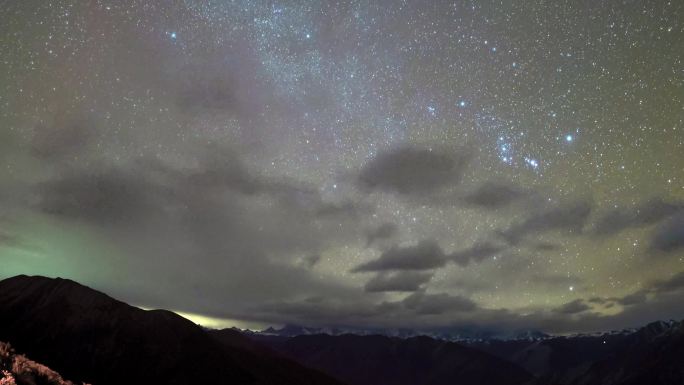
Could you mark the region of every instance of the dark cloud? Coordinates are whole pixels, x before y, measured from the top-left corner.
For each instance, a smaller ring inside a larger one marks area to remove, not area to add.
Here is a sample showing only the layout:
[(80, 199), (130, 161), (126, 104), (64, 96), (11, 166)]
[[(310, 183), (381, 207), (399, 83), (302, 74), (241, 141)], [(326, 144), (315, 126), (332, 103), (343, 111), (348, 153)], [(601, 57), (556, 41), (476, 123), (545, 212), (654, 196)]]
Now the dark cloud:
[(657, 294), (677, 292), (678, 291), (684, 289), (684, 271), (676, 274), (669, 279), (665, 280), (659, 280), (654, 282), (649, 288), (652, 291)]
[(391, 239), (398, 231), (398, 227), (392, 223), (384, 223), (379, 226), (371, 230), (367, 234), (367, 238), (366, 247), (369, 247), (377, 240)]
[(561, 306), (553, 310), (556, 312), (563, 314), (576, 314), (584, 312), (591, 309), (591, 307), (585, 303), (581, 298), (576, 300), (572, 301)]
[[(210, 147), (194, 166), (181, 169), (175, 169), (157, 160), (145, 159), (139, 160), (127, 168), (106, 168), (98, 172), (86, 172), (70, 169), (65, 173), (38, 185), (35, 191), (38, 198), (38, 206), (46, 212), (58, 216), (82, 219), (102, 224), (109, 223), (130, 223), (152, 217), (172, 217), (189, 221), (196, 221), (198, 226), (203, 223), (211, 223), (221, 227), (221, 223), (212, 223), (211, 219), (221, 217), (233, 223), (232, 217), (247, 209), (236, 206), (242, 200), (265, 198), (275, 204), (274, 209), (295, 219), (321, 220), (358, 219), (359, 215), (372, 212), (372, 208), (358, 206), (350, 202), (338, 203), (325, 202), (317, 191), (309, 186), (292, 181), (272, 179), (250, 172), (240, 158), (232, 151)], [(290, 227), (295, 228), (298, 224), (292, 223)], [(196, 224), (188, 223), (192, 228)], [(225, 225), (225, 220), (218, 220)], [(225, 198), (233, 198), (232, 202)]]
[(684, 203), (677, 203), (667, 202), (661, 199), (652, 199), (632, 207), (616, 208), (602, 214), (596, 221), (593, 228), (593, 232), (597, 235), (602, 236), (616, 234), (628, 228), (636, 228), (645, 226), (656, 223), (673, 215), (680, 211), (684, 210)]
[(534, 284), (546, 288), (558, 288), (563, 287), (567, 288), (568, 286), (577, 285), (581, 280), (579, 277), (570, 275), (562, 274), (555, 274), (551, 273), (547, 274), (541, 274), (535, 273), (530, 276), (529, 281)]
[(301, 261), (305, 266), (309, 268), (313, 268), (316, 264), (318, 264), (321, 259), (321, 256), (317, 254), (313, 254), (308, 256), (301, 259)]
[[(259, 319), (267, 320), (278, 319), (288, 323), (302, 324), (306, 325), (311, 324), (338, 326), (358, 325), (382, 314), (380, 307), (362, 299), (355, 301), (344, 300), (337, 298), (310, 297), (300, 301), (276, 302), (259, 305), (250, 309), (250, 315)], [(397, 305), (392, 308), (398, 309)], [(383, 310), (387, 310), (387, 306)]]
[(445, 293), (433, 294), (427, 294), (424, 292), (420, 291), (407, 296), (402, 302), (405, 307), (412, 310), (421, 315), (437, 315), (445, 313), (462, 312), (468, 312), (475, 311), (478, 307), (473, 301), (467, 298), (459, 296), (451, 295)]
[[(175, 85), (174, 93), (177, 105), (181, 111), (190, 116), (219, 116), (230, 119), (234, 118), (251, 127), (253, 131), (261, 128), (253, 122), (259, 121), (265, 105), (269, 105), (274, 109), (288, 99), (278, 98), (266, 87), (255, 81), (258, 76), (259, 60), (249, 48), (241, 43), (232, 47), (233, 55), (218, 55), (210, 54), (197, 59), (171, 73), (174, 78), (170, 83)], [(244, 138), (249, 140), (254, 138)]]
[(492, 182), (490, 181), (483, 184), (463, 198), (464, 203), (471, 205), (488, 209), (494, 209), (506, 206), (520, 199), (526, 195), (523, 190), (515, 186), (509, 184), (498, 182)]
[(584, 226), (591, 211), (591, 205), (585, 201), (577, 201), (572, 203), (556, 206), (549, 209), (543, 209), (539, 212), (533, 214), (522, 221), (514, 224), (506, 230), (500, 233), (509, 243), (516, 244), (527, 235), (557, 230), (564, 230), (574, 233), (581, 233)]
[(386, 152), (380, 153), (364, 165), (358, 177), (360, 185), (369, 190), (377, 190), (394, 192), (409, 195), (421, 195), (434, 193), (448, 186), (454, 185), (460, 181), (467, 162), (467, 156), (460, 154), (454, 154), (435, 150), (409, 147), (405, 147)]
[(559, 249), (560, 246), (556, 244), (544, 242), (538, 242), (540, 243), (535, 243), (532, 247), (533, 250), (540, 251), (553, 251)]
[(429, 270), (445, 266), (449, 261), (461, 266), (467, 266), (468, 264), (481, 261), (504, 250), (505, 248), (489, 242), (477, 243), (470, 248), (449, 254), (445, 254), (435, 240), (424, 240), (414, 246), (402, 247), (394, 247), (386, 251), (377, 259), (360, 265), (353, 269), (352, 272), (384, 271), (421, 270)]
[[(199, 109), (217, 110), (221, 111), (236, 112), (242, 111), (244, 100), (241, 96), (241, 88), (248, 91), (247, 87), (242, 86), (241, 79), (235, 71), (225, 70), (218, 70), (219, 66), (233, 67), (233, 63), (226, 61), (221, 62), (217, 61), (194, 65), (181, 70), (181, 74), (186, 75), (179, 77), (180, 83), (177, 104), (184, 110), (197, 114)], [(240, 65), (235, 68), (242, 68)]]
[(58, 161), (66, 157), (72, 157), (76, 154), (81, 153), (89, 143), (96, 136), (96, 130), (92, 121), (86, 118), (68, 117), (59, 117), (54, 119), (50, 126), (39, 125), (34, 130), (30, 145), (32, 154), (46, 161)]
[(18, 235), (3, 231), (4, 230), (0, 229), (0, 247), (23, 247), (24, 243)]
[(345, 201), (340, 203), (321, 203), (316, 210), (316, 215), (320, 217), (342, 217), (357, 218), (363, 214), (372, 214), (373, 210), (373, 207), (366, 205), (361, 205), (357, 203), (349, 201)]
[(167, 216), (179, 211), (188, 211), (221, 194), (233, 193), (246, 195), (269, 194), (284, 194), (297, 188), (286, 189), (274, 182), (267, 182), (249, 173), (240, 159), (232, 152), (209, 147), (206, 156), (201, 158), (194, 167), (177, 170), (152, 159), (140, 159), (127, 167), (109, 167), (93, 171), (83, 171), (76, 169), (68, 169), (62, 174), (37, 186), (36, 190), (39, 201), (38, 206), (48, 213), (59, 216), (82, 219), (100, 224), (131, 223), (153, 216)]
[(677, 298), (684, 290), (684, 272), (680, 272), (665, 280), (657, 280), (650, 283), (641, 289), (622, 297), (612, 297), (608, 298), (594, 297), (587, 300), (587, 302), (599, 304), (605, 307), (609, 307), (615, 304), (618, 304), (624, 307), (637, 308), (659, 302), (662, 298), (671, 297)]
[(647, 298), (646, 292), (639, 291), (632, 294), (623, 297), (616, 300), (617, 303), (624, 306), (628, 306), (637, 305), (646, 302)]
[(380, 273), (371, 279), (365, 284), (364, 288), (366, 292), (391, 292), (395, 291), (400, 292), (411, 292), (420, 289), (421, 285), (425, 284), (432, 278), (432, 274), (428, 273), (409, 271), (399, 271), (401, 272), (385, 273)]
[[(5, 231), (0, 227), (0, 248), (4, 247), (18, 249), (31, 252), (40, 252), (45, 251), (39, 247), (30, 243), (20, 235), (16, 233)], [(0, 221), (0, 225), (2, 225), (2, 221)]]
[(663, 252), (672, 252), (684, 248), (684, 212), (681, 212), (658, 226), (655, 230), (651, 238), (649, 246), (651, 250)]
[(587, 302), (601, 305), (607, 308), (617, 304), (627, 308), (625, 311), (638, 311), (643, 308), (657, 304), (668, 298), (678, 299), (684, 292), (684, 272), (680, 272), (665, 280), (659, 280), (653, 281), (646, 285), (641, 289), (622, 297), (608, 297), (610, 298), (595, 297), (589, 298)]
[(447, 258), (450, 260), (461, 266), (465, 266), (473, 262), (479, 262), (504, 250), (506, 248), (487, 242), (483, 243), (478, 243), (470, 248), (450, 254)]
[(351, 270), (353, 272), (363, 272), (400, 270), (428, 270), (444, 266), (447, 260), (442, 250), (436, 242), (432, 240), (424, 240), (413, 246), (403, 247), (394, 247), (386, 251), (377, 259), (360, 265)]
[(58, 216), (76, 219), (81, 219), (100, 224), (129, 223), (150, 213), (150, 209), (164, 207), (162, 193), (155, 185), (133, 172), (126, 172), (116, 169), (109, 169), (105, 171), (90, 173), (70, 173), (60, 178), (38, 185), (39, 207), (47, 213)]
[(22, 244), (20, 239), (17, 235), (8, 233), (0, 229), (0, 246), (9, 246), (11, 247)]
[(586, 300), (590, 303), (600, 304), (602, 304), (601, 305), (606, 303), (609, 302), (608, 300), (600, 297), (592, 297)]
[[(219, 191), (225, 189), (245, 194), (257, 194), (277, 190), (277, 186), (272, 183), (266, 183), (258, 177), (250, 173), (244, 163), (234, 152), (219, 148), (212, 147), (208, 149), (207, 154), (199, 159), (196, 167), (178, 171), (175, 176), (184, 179), (185, 185), (193, 189), (200, 190)], [(161, 171), (168, 172), (171, 171), (167, 168)]]

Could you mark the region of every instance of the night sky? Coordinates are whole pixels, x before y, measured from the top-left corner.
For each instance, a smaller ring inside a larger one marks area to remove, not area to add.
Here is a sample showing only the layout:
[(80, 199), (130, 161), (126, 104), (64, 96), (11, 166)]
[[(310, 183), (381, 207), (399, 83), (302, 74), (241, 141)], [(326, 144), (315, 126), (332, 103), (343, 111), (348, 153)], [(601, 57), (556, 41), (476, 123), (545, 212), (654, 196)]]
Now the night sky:
[(290, 323), (306, 325), (429, 330), (469, 327), (503, 330), (536, 329), (559, 333), (629, 327), (658, 319), (684, 318), (684, 1), (375, 1), (325, 2), (283, 1), (112, 1), (6, 0), (0, 2), (0, 279), (21, 273), (68, 277), (143, 308), (170, 308), (208, 326), (260, 327)]

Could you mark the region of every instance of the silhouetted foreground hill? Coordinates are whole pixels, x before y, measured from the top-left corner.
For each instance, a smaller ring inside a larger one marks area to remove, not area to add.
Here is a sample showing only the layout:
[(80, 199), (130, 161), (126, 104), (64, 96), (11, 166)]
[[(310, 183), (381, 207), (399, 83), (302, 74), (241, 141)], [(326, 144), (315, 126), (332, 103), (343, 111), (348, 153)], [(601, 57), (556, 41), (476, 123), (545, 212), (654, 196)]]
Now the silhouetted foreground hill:
[(416, 337), (405, 339), (377, 335), (371, 336), (361, 336), (348, 334), (339, 336), (321, 335), (312, 335), (300, 336), (287, 339), (277, 338), (271, 340), (271, 346), (275, 349), (305, 365), (321, 370), (344, 382), (354, 385), (435, 385), (506, 384), (511, 385), (528, 383), (534, 378), (519, 366), (485, 353), (455, 343), (437, 340), (427, 337)]
[(18, 276), (0, 281), (0, 341), (8, 341), (19, 351), (59, 372), (67, 378), (99, 385), (116, 384), (262, 384), (331, 385), (339, 383), (323, 374), (303, 367), (264, 348), (250, 348), (251, 341), (239, 336), (222, 336), (222, 342), (214, 338), (197, 325), (171, 312), (161, 310), (145, 311), (128, 305), (70, 280), (39, 277)]

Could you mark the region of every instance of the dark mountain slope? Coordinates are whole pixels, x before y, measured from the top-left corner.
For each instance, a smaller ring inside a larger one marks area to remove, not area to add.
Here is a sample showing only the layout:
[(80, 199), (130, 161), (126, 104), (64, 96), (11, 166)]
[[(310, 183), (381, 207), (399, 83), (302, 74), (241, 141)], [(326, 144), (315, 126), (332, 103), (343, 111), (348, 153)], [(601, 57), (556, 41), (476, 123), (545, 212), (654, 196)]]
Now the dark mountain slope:
[(371, 336), (343, 335), (339, 336), (318, 335), (296, 337), (285, 340), (273, 339), (270, 344), (273, 348), (307, 366), (318, 369), (352, 385), (407, 385), (486, 384), (490, 385), (503, 384), (510, 385), (526, 383), (532, 379), (531, 375), (513, 364), (485, 353), (453, 343), (437, 340), (427, 337), (418, 337), (403, 339), (375, 335)]
[[(329, 384), (333, 382), (329, 376), (321, 371), (309, 369), (305, 366), (301, 365), (268, 347), (254, 341), (235, 330), (227, 329), (222, 330), (208, 330), (207, 333), (216, 341), (227, 348), (242, 352), (240, 356), (234, 357), (237, 361), (252, 372), (258, 373), (262, 371), (266, 371), (274, 374), (287, 373), (289, 377), (298, 379), (307, 384)], [(248, 359), (252, 356), (257, 356), (260, 360)], [(335, 382), (337, 385), (342, 383)]]
[(470, 342), (464, 343), (468, 346), (481, 350), (519, 365), (534, 375), (542, 378), (551, 383), (566, 383), (570, 382), (583, 373), (594, 363), (610, 356), (625, 346), (625, 339), (623, 335), (608, 335), (606, 336), (590, 336), (558, 337), (539, 340), (512, 340), (508, 341), (498, 340)]
[(640, 385), (644, 384), (655, 385), (679, 385), (684, 384), (684, 322), (661, 322), (650, 324), (634, 333), (629, 335), (623, 347), (614, 354), (593, 364), (588, 371), (578, 378), (573, 384), (582, 385)]
[(681, 322), (660, 322), (655, 322), (635, 331), (627, 331), (607, 333), (600, 335), (582, 335), (551, 338), (533, 341), (520, 340), (516, 341), (491, 341), (469, 342), (468, 346), (487, 352), (510, 361), (522, 367), (539, 377), (538, 384), (601, 384), (605, 385), (630, 384), (684, 384), (684, 342)]
[(335, 381), (317, 372), (303, 368), (293, 362), (242, 347), (219, 342), (197, 325), (171, 312), (161, 310), (145, 311), (131, 306), (69, 280), (38, 277), (17, 276), (0, 282), (0, 339), (12, 343), (16, 349), (49, 366), (68, 378), (100, 385), (115, 384), (304, 384), (338, 384)]

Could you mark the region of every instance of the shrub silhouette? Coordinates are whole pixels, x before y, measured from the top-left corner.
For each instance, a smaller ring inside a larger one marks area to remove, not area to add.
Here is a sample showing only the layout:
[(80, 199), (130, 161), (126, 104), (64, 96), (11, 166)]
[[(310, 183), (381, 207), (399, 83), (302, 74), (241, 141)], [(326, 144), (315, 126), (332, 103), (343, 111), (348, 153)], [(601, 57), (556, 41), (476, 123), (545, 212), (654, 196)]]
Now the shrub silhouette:
[(59, 374), (46, 366), (31, 360), (23, 355), (17, 354), (8, 343), (0, 342), (0, 385), (75, 385), (73, 382), (64, 380)]

